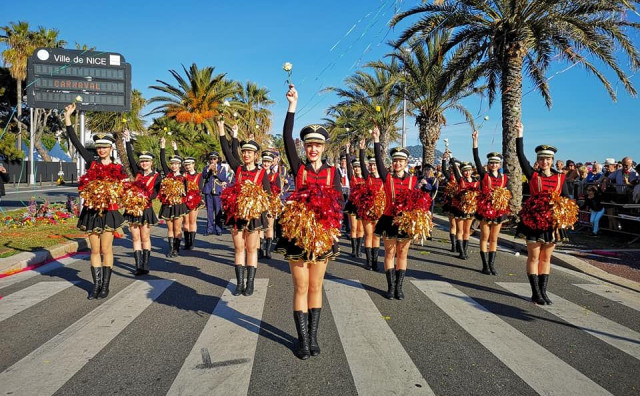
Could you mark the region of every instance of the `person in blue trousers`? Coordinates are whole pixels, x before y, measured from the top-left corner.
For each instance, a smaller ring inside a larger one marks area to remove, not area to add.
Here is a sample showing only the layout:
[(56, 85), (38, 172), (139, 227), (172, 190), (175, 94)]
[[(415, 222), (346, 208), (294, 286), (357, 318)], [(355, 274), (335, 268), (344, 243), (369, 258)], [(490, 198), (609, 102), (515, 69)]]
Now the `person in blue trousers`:
[(205, 203), (207, 211), (207, 227), (205, 235), (213, 234), (221, 236), (223, 228), (222, 207), (220, 196), (223, 190), (228, 183), (228, 179), (225, 168), (219, 163), (219, 154), (213, 151), (209, 155), (209, 163), (204, 169), (202, 173), (204, 182), (203, 189), (203, 193), (205, 197)]

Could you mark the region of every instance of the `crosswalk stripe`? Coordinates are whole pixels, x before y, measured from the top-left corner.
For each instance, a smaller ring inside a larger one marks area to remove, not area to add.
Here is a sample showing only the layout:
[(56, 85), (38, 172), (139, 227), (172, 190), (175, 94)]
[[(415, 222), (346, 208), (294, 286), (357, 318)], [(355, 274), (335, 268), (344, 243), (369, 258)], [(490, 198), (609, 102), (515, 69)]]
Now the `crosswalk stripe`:
[(610, 300), (619, 303), (640, 312), (640, 294), (636, 292), (632, 292), (620, 289), (609, 285), (601, 284), (573, 284), (576, 286)]
[(0, 322), (5, 320), (68, 288), (80, 282), (77, 281), (72, 282), (64, 281), (52, 281), (50, 282), (40, 282), (0, 299)]
[(170, 286), (173, 280), (151, 280), (146, 282), (142, 281), (135, 281), (120, 292), (108, 299), (98, 307), (0, 374), (0, 383), (5, 394), (22, 395), (50, 395), (54, 393), (124, 329)]
[[(592, 335), (634, 357), (640, 360), (640, 334), (628, 328), (599, 315), (591, 311), (551, 293), (547, 293), (554, 304), (544, 306), (545, 310), (558, 317), (568, 323)], [(524, 298), (530, 298), (530, 286), (526, 283), (515, 283), (499, 282), (498, 285), (515, 294)]]
[(0, 279), (0, 289), (2, 289), (12, 285), (23, 281), (38, 275), (50, 272), (68, 265), (80, 260), (88, 260), (89, 255), (77, 255), (72, 257), (68, 257), (45, 264), (35, 269), (14, 274)]
[(231, 291), (235, 289), (235, 280), (230, 283), (222, 295), (189, 355), (185, 360), (167, 395), (247, 395), (261, 323), (262, 315), (268, 287), (268, 279), (256, 279), (254, 295), (248, 297), (242, 296), (233, 296)]
[(609, 395), (609, 392), (541, 346), (502, 320), (471, 298), (448, 283), (440, 281), (418, 280), (411, 282), (417, 287), (431, 300), (465, 330), (535, 390), (540, 394), (587, 395)]
[(433, 395), (434, 393), (401, 344), (361, 284), (355, 280), (340, 280), (324, 280), (324, 288), (358, 393), (362, 395), (386, 394), (421, 395)]

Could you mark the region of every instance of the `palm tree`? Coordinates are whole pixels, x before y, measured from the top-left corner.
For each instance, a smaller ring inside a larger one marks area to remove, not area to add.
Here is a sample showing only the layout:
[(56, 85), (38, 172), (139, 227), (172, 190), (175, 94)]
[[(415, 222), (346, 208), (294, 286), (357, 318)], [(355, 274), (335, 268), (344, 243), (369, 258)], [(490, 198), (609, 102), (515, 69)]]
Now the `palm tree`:
[(200, 70), (194, 62), (189, 69), (183, 68), (186, 79), (174, 70), (168, 70), (179, 84), (175, 86), (163, 81), (157, 80), (161, 85), (149, 87), (164, 93), (169, 96), (157, 96), (150, 99), (148, 103), (162, 103), (147, 114), (162, 114), (179, 122), (192, 124), (199, 131), (208, 133), (214, 129), (213, 119), (217, 116), (221, 116), (223, 112), (222, 105), (225, 99), (232, 97), (236, 92), (237, 86), (225, 78), (226, 74), (220, 74), (214, 75), (214, 67), (206, 67)]
[(118, 154), (127, 170), (130, 172), (128, 161), (126, 161), (126, 149), (123, 143), (122, 132), (126, 129), (133, 131), (144, 133), (145, 129), (144, 122), (140, 113), (146, 102), (140, 91), (135, 89), (132, 91), (131, 104), (131, 110), (125, 113), (117, 112), (88, 112), (86, 125), (92, 132), (105, 132), (112, 133), (116, 141), (116, 147)]
[[(422, 45), (413, 46), (412, 51), (400, 50), (392, 54), (392, 58), (398, 60), (400, 64), (393, 62), (387, 64), (380, 61), (369, 64), (374, 67), (384, 68), (398, 77), (396, 88), (397, 95), (405, 97), (415, 113), (416, 123), (419, 128), (419, 137), (423, 148), (422, 164), (434, 163), (436, 143), (440, 137), (442, 127), (446, 126), (447, 120), (444, 114), (449, 110), (454, 110), (462, 114), (474, 129), (473, 115), (459, 101), (475, 93), (481, 93), (484, 88), (476, 88), (473, 81), (470, 77), (474, 75), (474, 69), (452, 70), (448, 68), (449, 59), (443, 55), (443, 48), (450, 38), (450, 31), (443, 31), (433, 35)], [(455, 54), (452, 60), (456, 61)]]
[(327, 155), (335, 164), (335, 159), (339, 157), (347, 144), (350, 144), (353, 148), (357, 147), (357, 142), (363, 138), (370, 138), (369, 130), (372, 124), (363, 117), (350, 106), (331, 106), (327, 112), (328, 117), (323, 118), (324, 125), (330, 135), (329, 143), (327, 146)]
[(271, 118), (272, 114), (268, 107), (275, 103), (269, 96), (270, 91), (266, 88), (260, 87), (254, 82), (247, 81), (246, 84), (237, 83), (237, 92), (234, 99), (235, 106), (231, 106), (237, 108), (238, 121), (247, 135), (254, 135), (258, 143), (264, 146), (272, 143), (266, 134), (271, 130), (272, 125)]
[(331, 87), (327, 89), (338, 94), (344, 100), (335, 106), (340, 107), (350, 107), (358, 116), (358, 122), (362, 125), (359, 130), (367, 130), (376, 125), (380, 128), (380, 142), (383, 150), (386, 151), (390, 141), (397, 140), (399, 136), (396, 125), (402, 115), (402, 99), (395, 95), (392, 88), (395, 81), (394, 74), (383, 68), (371, 67), (372, 72), (359, 71), (345, 79), (346, 88)]
[(557, 60), (581, 65), (600, 80), (612, 98), (616, 100), (616, 93), (607, 78), (589, 59), (595, 59), (612, 69), (630, 95), (637, 95), (630, 80), (618, 65), (614, 52), (618, 48), (628, 58), (633, 68), (640, 66), (640, 55), (629, 38), (628, 33), (639, 30), (640, 24), (628, 21), (624, 16), (628, 13), (637, 13), (635, 3), (624, 0), (603, 1), (599, 0), (499, 0), (488, 2), (480, 0), (449, 0), (436, 4), (424, 4), (397, 15), (391, 21), (392, 27), (409, 16), (420, 15), (420, 19), (405, 30), (395, 45), (399, 47), (410, 40), (421, 40), (430, 37), (439, 31), (453, 29), (454, 33), (449, 43), (444, 48), (445, 52), (460, 46), (460, 58), (449, 68), (463, 70), (477, 65), (476, 78), (486, 78), (489, 100), (493, 104), (497, 90), (501, 92), (503, 140), (503, 152), (506, 167), (510, 170), (509, 189), (513, 192), (512, 209), (516, 210), (520, 207), (521, 193), (521, 172), (515, 152), (516, 126), (521, 120), (522, 80), (524, 71), (545, 100), (547, 107), (551, 108), (551, 98), (546, 73), (552, 61)]

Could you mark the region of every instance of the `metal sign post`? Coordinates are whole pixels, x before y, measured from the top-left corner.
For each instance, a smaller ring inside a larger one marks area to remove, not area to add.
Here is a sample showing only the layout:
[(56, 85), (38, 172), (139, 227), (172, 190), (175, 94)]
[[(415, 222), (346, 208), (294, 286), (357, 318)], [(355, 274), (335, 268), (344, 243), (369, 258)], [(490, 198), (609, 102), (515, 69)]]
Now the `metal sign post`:
[(35, 175), (34, 152), (34, 148), (35, 144), (34, 140), (35, 132), (35, 128), (34, 109), (29, 107), (30, 115), (30, 130), (29, 165), (30, 170), (29, 182), (32, 186), (36, 184)]

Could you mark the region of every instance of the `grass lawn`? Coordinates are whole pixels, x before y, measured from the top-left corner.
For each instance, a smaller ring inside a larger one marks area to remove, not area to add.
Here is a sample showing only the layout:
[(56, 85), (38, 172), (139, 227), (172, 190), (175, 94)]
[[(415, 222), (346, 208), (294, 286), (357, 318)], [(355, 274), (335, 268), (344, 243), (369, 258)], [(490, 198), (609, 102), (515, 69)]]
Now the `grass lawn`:
[(86, 236), (87, 235), (76, 228), (77, 219), (71, 218), (66, 223), (52, 224), (40, 224), (36, 226), (17, 228), (0, 227), (0, 258), (8, 257), (24, 251), (32, 251), (60, 244)]

